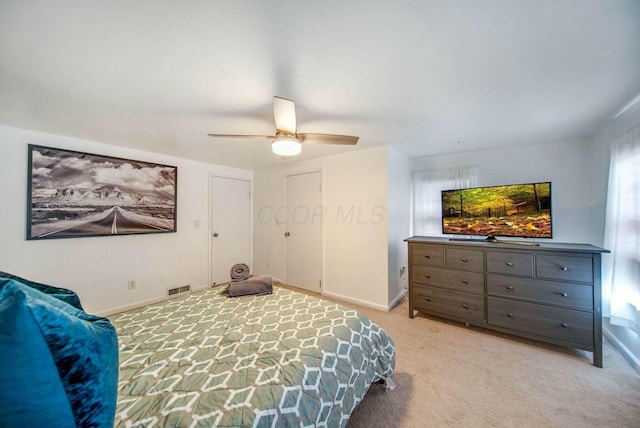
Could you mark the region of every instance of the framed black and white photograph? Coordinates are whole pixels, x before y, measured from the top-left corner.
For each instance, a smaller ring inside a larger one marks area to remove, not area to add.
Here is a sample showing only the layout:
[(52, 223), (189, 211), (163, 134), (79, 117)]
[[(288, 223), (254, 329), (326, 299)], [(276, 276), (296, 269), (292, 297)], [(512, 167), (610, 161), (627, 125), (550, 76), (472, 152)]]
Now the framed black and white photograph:
[(28, 145), (27, 240), (119, 235), (176, 232), (177, 176), (177, 167), (35, 145)]

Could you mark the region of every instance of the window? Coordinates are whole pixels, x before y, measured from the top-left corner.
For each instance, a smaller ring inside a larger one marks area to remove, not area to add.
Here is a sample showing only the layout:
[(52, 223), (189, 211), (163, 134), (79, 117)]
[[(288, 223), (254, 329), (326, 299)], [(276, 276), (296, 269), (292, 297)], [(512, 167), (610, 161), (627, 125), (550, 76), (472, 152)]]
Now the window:
[(471, 166), (469, 167), (463, 167), (439, 170), (423, 171), (418, 171), (413, 174), (413, 235), (442, 235), (441, 220), (441, 190), (469, 187), (473, 187), (477, 185), (477, 166)]
[(611, 323), (628, 327), (640, 334), (640, 123), (618, 137), (612, 144), (611, 160), (608, 191), (604, 246), (612, 252), (603, 258), (603, 315), (611, 317)]

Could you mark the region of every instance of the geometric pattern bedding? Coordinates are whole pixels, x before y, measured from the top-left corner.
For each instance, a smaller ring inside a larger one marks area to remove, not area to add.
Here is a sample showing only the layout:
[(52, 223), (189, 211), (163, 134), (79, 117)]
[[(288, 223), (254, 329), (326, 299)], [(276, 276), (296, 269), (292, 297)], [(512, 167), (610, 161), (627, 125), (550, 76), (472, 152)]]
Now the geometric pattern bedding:
[(228, 298), (227, 287), (222, 286), (111, 316), (119, 337), (120, 363), (116, 427), (218, 427), (345, 426), (352, 411), (365, 395), (371, 383), (390, 378), (395, 364), (395, 344), (382, 329), (359, 312), (340, 305), (275, 286), (271, 295)]

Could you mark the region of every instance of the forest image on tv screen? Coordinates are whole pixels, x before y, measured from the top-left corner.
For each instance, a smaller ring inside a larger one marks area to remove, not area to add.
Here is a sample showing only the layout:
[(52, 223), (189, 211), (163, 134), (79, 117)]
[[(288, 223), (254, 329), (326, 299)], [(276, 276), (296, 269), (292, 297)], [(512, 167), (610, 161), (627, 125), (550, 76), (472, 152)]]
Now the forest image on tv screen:
[(535, 183), (450, 190), (442, 191), (443, 225), (443, 233), (448, 234), (500, 236), (539, 238), (551, 238), (551, 182)]

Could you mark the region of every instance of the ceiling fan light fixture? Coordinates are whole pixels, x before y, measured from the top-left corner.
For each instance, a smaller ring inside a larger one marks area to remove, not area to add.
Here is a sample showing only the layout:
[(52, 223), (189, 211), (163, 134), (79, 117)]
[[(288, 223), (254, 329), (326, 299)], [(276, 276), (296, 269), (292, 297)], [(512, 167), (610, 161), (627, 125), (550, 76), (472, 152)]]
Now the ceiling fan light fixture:
[(280, 97), (274, 97), (274, 119), (276, 127), (275, 135), (251, 135), (229, 134), (207, 134), (212, 137), (229, 139), (232, 138), (257, 138), (266, 139), (272, 142), (272, 152), (282, 158), (289, 158), (301, 154), (301, 144), (322, 144), (347, 145), (356, 145), (360, 137), (344, 135), (313, 133), (297, 133), (296, 123), (295, 106), (294, 102)]
[(272, 152), (280, 156), (293, 156), (297, 155), (301, 153), (301, 143), (296, 139), (292, 137), (278, 137), (272, 144)]

